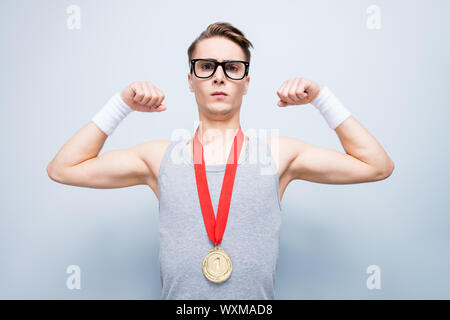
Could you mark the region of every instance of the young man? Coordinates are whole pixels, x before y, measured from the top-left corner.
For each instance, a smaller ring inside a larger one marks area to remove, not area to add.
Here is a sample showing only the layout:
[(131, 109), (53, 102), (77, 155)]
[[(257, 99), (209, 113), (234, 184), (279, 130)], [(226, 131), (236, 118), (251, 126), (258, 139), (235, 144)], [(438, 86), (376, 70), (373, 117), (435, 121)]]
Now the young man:
[[(393, 162), (372, 135), (355, 120), (329, 89), (304, 78), (293, 78), (283, 83), (277, 92), (280, 99), (278, 107), (310, 103), (318, 109), (329, 125), (337, 133), (346, 153), (314, 146), (298, 139), (286, 137), (253, 138), (243, 135), (239, 118), (243, 95), (247, 93), (249, 83), (250, 43), (239, 30), (227, 23), (213, 23), (193, 42), (188, 51), (191, 70), (188, 76), (189, 87), (197, 100), (200, 124), (192, 138), (183, 141), (157, 140), (140, 144), (125, 150), (114, 150), (98, 155), (106, 139), (126, 115), (132, 111), (161, 112), (168, 108), (162, 104), (165, 95), (150, 82), (136, 82), (112, 97), (93, 119), (66, 143), (46, 168), (50, 178), (60, 183), (95, 188), (116, 188), (144, 184), (149, 185), (159, 200), (160, 262), (163, 299), (274, 299), (274, 289), (280, 224), (281, 199), (288, 184), (297, 179), (330, 184), (345, 184), (375, 181), (387, 178), (393, 172)], [(263, 163), (251, 161), (249, 154), (255, 151), (257, 144), (271, 161), (274, 174), (262, 174)]]

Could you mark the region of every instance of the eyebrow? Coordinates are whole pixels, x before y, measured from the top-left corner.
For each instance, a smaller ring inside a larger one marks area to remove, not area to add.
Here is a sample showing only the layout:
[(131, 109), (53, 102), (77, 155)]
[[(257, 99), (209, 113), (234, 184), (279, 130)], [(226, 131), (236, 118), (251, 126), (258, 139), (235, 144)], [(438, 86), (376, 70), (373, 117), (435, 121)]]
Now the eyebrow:
[[(218, 60), (217, 59), (209, 58), (205, 58), (208, 59), (218, 62)], [(234, 61), (237, 59), (230, 59), (228, 60), (222, 60), (225, 61)]]

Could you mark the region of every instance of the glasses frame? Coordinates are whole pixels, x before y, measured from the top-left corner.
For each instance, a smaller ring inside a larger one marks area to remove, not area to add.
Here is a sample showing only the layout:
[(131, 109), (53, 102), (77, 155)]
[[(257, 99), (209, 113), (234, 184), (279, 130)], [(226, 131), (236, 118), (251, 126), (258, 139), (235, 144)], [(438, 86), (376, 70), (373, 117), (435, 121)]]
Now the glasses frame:
[[(241, 80), (245, 78), (248, 74), (249, 68), (249, 62), (247, 61), (235, 60), (229, 60), (220, 62), (210, 59), (202, 59), (198, 58), (200, 59), (192, 59), (191, 62), (191, 67), (190, 71), (191, 75), (193, 71), (196, 77), (203, 79), (206, 79), (212, 77), (215, 73), (218, 67), (218, 66), (222, 66), (222, 69), (224, 73), (229, 79), (234, 80)], [(245, 67), (245, 71), (243, 77), (241, 78), (233, 78), (228, 75), (226, 71), (225, 64), (231, 62), (239, 62), (244, 63)], [(210, 76), (206, 77), (201, 77), (196, 74), (195, 69), (195, 63), (200, 60), (203, 61), (208, 61), (214, 63), (214, 70)]]

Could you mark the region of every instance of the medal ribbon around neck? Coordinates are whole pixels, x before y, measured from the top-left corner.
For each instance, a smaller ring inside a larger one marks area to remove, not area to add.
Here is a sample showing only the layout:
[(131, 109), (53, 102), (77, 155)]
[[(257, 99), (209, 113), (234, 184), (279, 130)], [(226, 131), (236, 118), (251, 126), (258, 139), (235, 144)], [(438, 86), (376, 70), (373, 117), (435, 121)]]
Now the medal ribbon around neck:
[[(233, 144), (229, 154), (221, 190), (218, 206), (217, 219), (215, 217), (208, 186), (202, 145), (198, 138), (197, 132), (198, 128), (195, 133), (193, 141), (193, 150), (194, 166), (198, 193), (201, 208), (206, 229), (209, 239), (213, 242), (215, 246), (221, 242), (226, 226), (237, 167), (237, 155), (239, 155), (242, 148), (244, 136), (240, 126), (236, 135), (235, 135)], [(201, 162), (199, 161), (201, 156)]]

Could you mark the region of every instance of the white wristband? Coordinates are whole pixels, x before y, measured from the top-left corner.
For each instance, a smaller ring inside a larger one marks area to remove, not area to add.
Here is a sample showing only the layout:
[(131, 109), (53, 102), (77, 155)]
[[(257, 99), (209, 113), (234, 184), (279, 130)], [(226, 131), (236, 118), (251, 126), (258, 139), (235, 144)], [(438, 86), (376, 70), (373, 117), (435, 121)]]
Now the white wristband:
[(321, 114), (325, 119), (329, 127), (334, 130), (338, 126), (351, 115), (350, 111), (346, 108), (332, 92), (328, 87), (323, 87), (318, 96), (310, 103), (315, 107), (316, 107)]
[(113, 133), (115, 129), (118, 125), (133, 109), (123, 101), (120, 95), (120, 92), (113, 95), (100, 111), (97, 112), (92, 119), (92, 120), (97, 126), (100, 129), (109, 136)]

